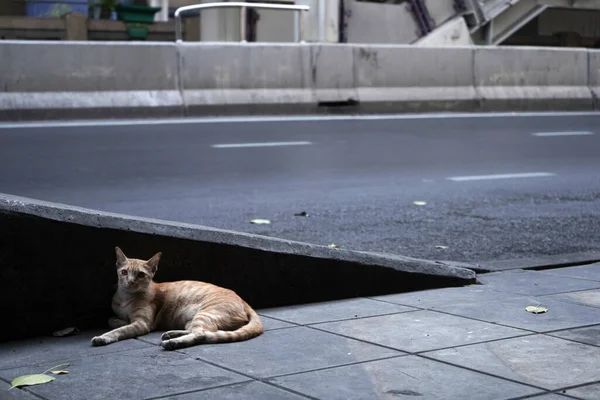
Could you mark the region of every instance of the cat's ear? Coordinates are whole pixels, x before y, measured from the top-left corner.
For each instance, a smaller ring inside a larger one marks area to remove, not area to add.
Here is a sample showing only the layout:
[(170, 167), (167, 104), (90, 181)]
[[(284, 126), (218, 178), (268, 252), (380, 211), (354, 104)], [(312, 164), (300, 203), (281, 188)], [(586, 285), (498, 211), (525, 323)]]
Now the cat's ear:
[(154, 274), (157, 270), (160, 259), (163, 253), (159, 252), (146, 262), (146, 265), (150, 268), (152, 273)]
[(115, 249), (117, 261), (117, 265), (122, 265), (127, 263), (127, 258), (121, 249), (117, 246)]

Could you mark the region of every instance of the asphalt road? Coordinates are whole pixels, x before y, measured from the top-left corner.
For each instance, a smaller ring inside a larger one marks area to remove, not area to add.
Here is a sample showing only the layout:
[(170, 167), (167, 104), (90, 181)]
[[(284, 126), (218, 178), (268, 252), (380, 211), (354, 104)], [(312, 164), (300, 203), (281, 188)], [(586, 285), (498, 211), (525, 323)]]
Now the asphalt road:
[[(350, 249), (388, 252), (418, 257), (464, 261), (500, 260), (600, 250), (600, 114), (588, 115), (458, 117), (330, 120), (252, 120), (118, 125), (70, 124), (23, 126), (0, 125), (0, 192), (115, 212), (193, 223), (326, 245), (335, 243)], [(271, 225), (253, 225), (248, 222), (255, 218), (270, 219)], [(539, 132), (558, 136), (535, 136)], [(309, 217), (293, 215), (305, 211)]]

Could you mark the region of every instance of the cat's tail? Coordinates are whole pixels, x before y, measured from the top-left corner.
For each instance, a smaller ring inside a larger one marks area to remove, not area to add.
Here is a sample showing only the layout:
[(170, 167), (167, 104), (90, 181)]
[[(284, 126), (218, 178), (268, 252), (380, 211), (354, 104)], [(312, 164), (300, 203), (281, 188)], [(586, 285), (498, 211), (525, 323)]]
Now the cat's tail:
[(244, 341), (261, 335), (264, 331), (262, 323), (258, 315), (249, 305), (246, 310), (249, 320), (247, 324), (234, 331), (227, 331), (205, 332), (203, 343), (220, 343)]

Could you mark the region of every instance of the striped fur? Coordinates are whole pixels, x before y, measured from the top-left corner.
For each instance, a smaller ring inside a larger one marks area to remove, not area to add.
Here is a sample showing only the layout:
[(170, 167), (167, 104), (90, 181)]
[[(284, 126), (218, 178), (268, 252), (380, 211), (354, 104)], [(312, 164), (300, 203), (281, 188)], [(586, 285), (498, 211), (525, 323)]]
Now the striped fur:
[(111, 331), (92, 339), (92, 345), (99, 346), (143, 335), (155, 330), (168, 330), (161, 337), (163, 349), (172, 350), (204, 343), (218, 343), (242, 341), (256, 337), (263, 333), (262, 322), (254, 310), (233, 291), (207, 283), (196, 281), (184, 281), (161, 283), (156, 283), (152, 280), (157, 270), (161, 255), (159, 252), (148, 260), (128, 259), (118, 246), (116, 247), (117, 263), (118, 287), (112, 301), (112, 308), (116, 315), (108, 321)]

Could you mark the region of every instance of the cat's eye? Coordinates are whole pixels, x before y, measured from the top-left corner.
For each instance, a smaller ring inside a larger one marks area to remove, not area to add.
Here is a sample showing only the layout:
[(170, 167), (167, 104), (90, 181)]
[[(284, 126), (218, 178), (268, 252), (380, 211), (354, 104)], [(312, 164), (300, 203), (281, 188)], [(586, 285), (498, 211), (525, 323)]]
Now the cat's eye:
[(120, 271), (121, 275), (126, 276), (128, 274), (127, 270), (124, 269)]

